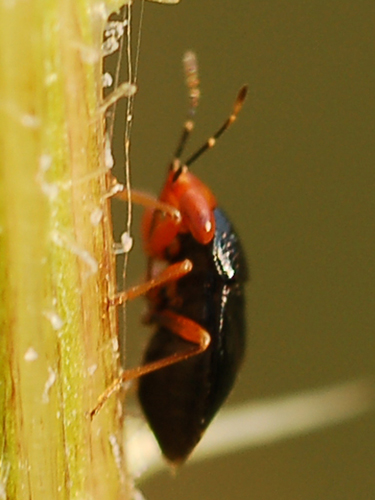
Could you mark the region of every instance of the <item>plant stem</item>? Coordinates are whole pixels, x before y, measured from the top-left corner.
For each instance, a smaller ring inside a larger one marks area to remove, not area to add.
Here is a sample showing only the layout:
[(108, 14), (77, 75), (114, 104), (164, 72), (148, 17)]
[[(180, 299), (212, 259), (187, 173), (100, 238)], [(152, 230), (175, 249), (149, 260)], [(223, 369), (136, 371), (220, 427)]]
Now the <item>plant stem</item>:
[(114, 311), (108, 311), (106, 298), (114, 292), (114, 259), (112, 251), (112, 231), (108, 202), (102, 197), (108, 187), (103, 157), (103, 121), (98, 112), (101, 96), (101, 42), (103, 21), (89, 0), (31, 0), (27, 2), (4, 0), (0, 5), (0, 96), (0, 157), (0, 285), (1, 289), (0, 388), (0, 498), (23, 500), (85, 498), (123, 499), (126, 486), (122, 473), (121, 445), (114, 454), (114, 443), (120, 443), (120, 416), (113, 399), (92, 423), (86, 415), (118, 370), (116, 344), (117, 319)]

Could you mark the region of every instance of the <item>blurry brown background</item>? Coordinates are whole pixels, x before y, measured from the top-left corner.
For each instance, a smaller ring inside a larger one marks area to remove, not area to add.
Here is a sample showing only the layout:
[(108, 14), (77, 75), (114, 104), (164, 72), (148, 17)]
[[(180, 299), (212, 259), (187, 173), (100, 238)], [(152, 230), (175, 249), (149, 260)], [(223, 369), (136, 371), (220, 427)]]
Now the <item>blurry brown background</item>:
[[(146, 2), (132, 142), (132, 182), (136, 188), (158, 193), (186, 113), (187, 101), (181, 65), (183, 51), (193, 48), (199, 56), (202, 97), (197, 116), (197, 125), (188, 152), (201, 144), (227, 116), (240, 85), (249, 83), (249, 98), (237, 122), (217, 146), (194, 166), (194, 170), (212, 189), (241, 234), (253, 276), (247, 292), (249, 325), (247, 358), (239, 381), (229, 403), (275, 397), (374, 374), (375, 276), (374, 254), (375, 164), (375, 52), (374, 48), (375, 2), (325, 1), (181, 0), (180, 6), (165, 6)], [(175, 499), (266, 500), (365, 500), (375, 498), (375, 444), (374, 413), (340, 425), (264, 447), (230, 455), (181, 469), (175, 478), (166, 472), (141, 485), (147, 500)], [(145, 343), (148, 330), (138, 324), (144, 305), (141, 300), (128, 307), (129, 364), (138, 364), (138, 351)], [(131, 257), (129, 281), (135, 283), (143, 278), (144, 264), (138, 241)], [(138, 232), (141, 211), (137, 211), (133, 232)], [(120, 217), (124, 217), (124, 208), (115, 203)], [(123, 108), (119, 107), (118, 117), (123, 121)], [(121, 178), (121, 165), (118, 159), (117, 173)], [(117, 129), (121, 147), (121, 128)]]

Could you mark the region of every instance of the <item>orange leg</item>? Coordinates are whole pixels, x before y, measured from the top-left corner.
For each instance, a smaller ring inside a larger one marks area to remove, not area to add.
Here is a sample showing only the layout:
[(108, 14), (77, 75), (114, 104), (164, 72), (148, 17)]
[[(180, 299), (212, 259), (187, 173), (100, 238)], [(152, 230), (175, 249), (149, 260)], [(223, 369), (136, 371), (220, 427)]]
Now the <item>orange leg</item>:
[(109, 397), (120, 389), (123, 383), (135, 379), (152, 372), (179, 362), (201, 353), (206, 350), (211, 341), (210, 334), (198, 324), (187, 318), (179, 315), (171, 311), (166, 311), (157, 315), (158, 323), (166, 327), (174, 333), (179, 336), (195, 345), (184, 352), (174, 354), (163, 359), (148, 364), (143, 366), (127, 370), (111, 384), (99, 398), (96, 407), (90, 411), (89, 415), (91, 419), (97, 415)]
[(109, 304), (115, 306), (120, 305), (129, 300), (131, 300), (139, 296), (144, 295), (152, 289), (162, 286), (167, 283), (179, 279), (189, 273), (192, 269), (192, 264), (189, 259), (185, 259), (184, 261), (170, 265), (157, 276), (142, 284), (130, 288), (129, 290), (116, 294), (114, 298), (109, 300)]
[(130, 197), (133, 203), (143, 206), (147, 208), (152, 208), (168, 214), (178, 224), (181, 220), (181, 215), (179, 210), (167, 203), (163, 202), (151, 195), (138, 190), (132, 189), (130, 196), (126, 189), (124, 185), (119, 183), (116, 178), (112, 176), (111, 179), (111, 189), (105, 194), (105, 198), (115, 197), (123, 201), (128, 201)]
[[(165, 249), (177, 234), (182, 218), (180, 211), (175, 207), (168, 203), (161, 201), (155, 197), (144, 192), (132, 189), (129, 193), (124, 185), (119, 183), (115, 177), (111, 176), (110, 181), (110, 188), (103, 198), (110, 198), (115, 197), (125, 202), (130, 202), (146, 207), (146, 212), (144, 218), (144, 229), (146, 219), (149, 225), (152, 224), (154, 212), (160, 212), (169, 216), (158, 222), (158, 230), (153, 229), (152, 236), (148, 233), (150, 227), (146, 230), (147, 236), (144, 233), (144, 238), (147, 247), (146, 252), (156, 257), (162, 254)], [(116, 253), (123, 253), (122, 245), (118, 245), (120, 250)]]

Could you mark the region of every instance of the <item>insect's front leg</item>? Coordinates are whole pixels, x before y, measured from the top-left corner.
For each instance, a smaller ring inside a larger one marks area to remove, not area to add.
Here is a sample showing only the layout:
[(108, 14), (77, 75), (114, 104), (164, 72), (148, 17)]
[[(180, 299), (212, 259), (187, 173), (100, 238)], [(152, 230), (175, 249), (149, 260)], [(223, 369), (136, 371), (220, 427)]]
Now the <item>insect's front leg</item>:
[(108, 191), (105, 195), (105, 198), (110, 198), (115, 197), (125, 202), (129, 201), (131, 198), (131, 202), (144, 207), (160, 211), (169, 215), (176, 224), (179, 224), (181, 220), (181, 215), (179, 210), (167, 203), (164, 203), (154, 196), (138, 190), (133, 189), (132, 188), (130, 194), (124, 185), (118, 182), (114, 176), (111, 176), (110, 187)]

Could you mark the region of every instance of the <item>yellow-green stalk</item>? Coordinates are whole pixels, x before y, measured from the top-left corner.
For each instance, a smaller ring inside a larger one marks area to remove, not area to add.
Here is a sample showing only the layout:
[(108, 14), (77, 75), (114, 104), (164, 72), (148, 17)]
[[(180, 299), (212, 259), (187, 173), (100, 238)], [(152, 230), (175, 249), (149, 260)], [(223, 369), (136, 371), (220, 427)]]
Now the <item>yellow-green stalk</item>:
[(123, 465), (115, 443), (121, 443), (116, 398), (112, 399), (92, 423), (86, 416), (100, 393), (118, 371), (114, 346), (116, 338), (116, 314), (107, 308), (106, 298), (114, 291), (114, 264), (109, 206), (103, 195), (107, 189), (103, 150), (103, 119), (98, 113), (101, 96), (101, 45), (103, 20), (100, 5), (88, 0), (1, 0), (0, 7), (0, 286), (0, 500), (115, 499), (124, 498)]

